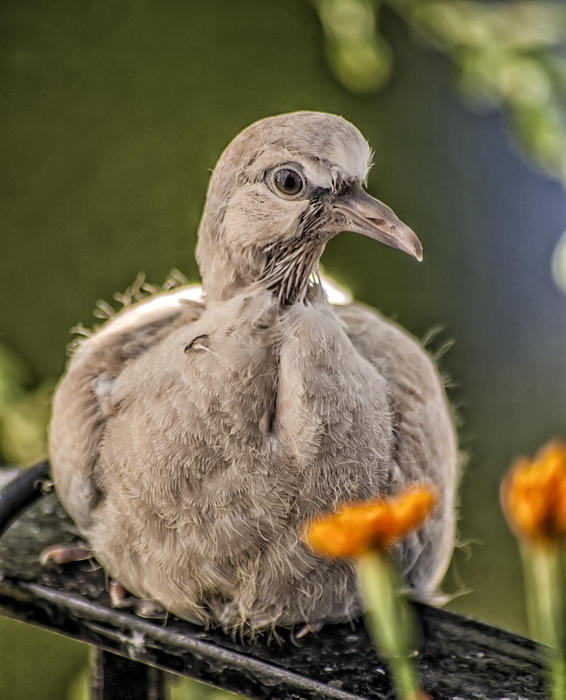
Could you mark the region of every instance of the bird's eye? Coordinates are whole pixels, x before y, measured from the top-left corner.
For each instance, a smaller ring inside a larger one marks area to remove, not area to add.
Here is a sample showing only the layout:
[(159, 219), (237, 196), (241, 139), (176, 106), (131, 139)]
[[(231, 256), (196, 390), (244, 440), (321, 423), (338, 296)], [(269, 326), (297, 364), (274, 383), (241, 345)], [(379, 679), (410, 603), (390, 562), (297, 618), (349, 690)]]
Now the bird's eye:
[(289, 197), (294, 197), (302, 193), (305, 188), (305, 180), (301, 173), (288, 167), (277, 169), (273, 174), (273, 183), (276, 189), (282, 194)]

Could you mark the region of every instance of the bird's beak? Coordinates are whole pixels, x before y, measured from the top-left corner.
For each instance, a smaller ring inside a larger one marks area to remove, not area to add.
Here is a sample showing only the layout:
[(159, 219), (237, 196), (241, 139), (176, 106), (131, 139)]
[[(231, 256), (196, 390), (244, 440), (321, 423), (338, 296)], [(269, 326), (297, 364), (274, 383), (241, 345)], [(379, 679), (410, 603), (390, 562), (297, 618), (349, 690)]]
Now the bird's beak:
[(337, 197), (333, 205), (334, 210), (346, 217), (346, 225), (343, 230), (359, 233), (409, 254), (420, 262), (423, 256), (422, 246), (417, 236), (411, 229), (398, 219), (392, 210), (384, 204), (370, 196), (359, 186), (355, 186)]

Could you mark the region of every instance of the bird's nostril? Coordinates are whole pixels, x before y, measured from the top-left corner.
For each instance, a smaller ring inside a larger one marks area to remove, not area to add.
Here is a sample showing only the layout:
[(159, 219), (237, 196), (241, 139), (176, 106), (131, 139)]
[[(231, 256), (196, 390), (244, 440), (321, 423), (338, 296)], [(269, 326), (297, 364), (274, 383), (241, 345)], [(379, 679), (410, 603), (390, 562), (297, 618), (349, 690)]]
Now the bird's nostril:
[(368, 220), (377, 226), (382, 226), (386, 223), (384, 219), (378, 218), (369, 217)]

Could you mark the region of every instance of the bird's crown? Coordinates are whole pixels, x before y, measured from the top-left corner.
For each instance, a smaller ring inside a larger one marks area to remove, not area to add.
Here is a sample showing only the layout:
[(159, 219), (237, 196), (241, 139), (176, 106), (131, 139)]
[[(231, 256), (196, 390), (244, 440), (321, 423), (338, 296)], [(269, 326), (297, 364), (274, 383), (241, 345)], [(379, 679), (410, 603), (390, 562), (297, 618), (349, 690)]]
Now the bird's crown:
[(310, 161), (323, 164), (347, 177), (363, 181), (371, 163), (371, 150), (366, 140), (355, 126), (341, 117), (327, 113), (308, 111), (299, 111), (266, 118), (253, 123), (236, 136), (226, 148), (219, 161), (217, 168), (223, 169), (227, 167), (245, 171), (264, 157), (287, 157), (301, 162)]

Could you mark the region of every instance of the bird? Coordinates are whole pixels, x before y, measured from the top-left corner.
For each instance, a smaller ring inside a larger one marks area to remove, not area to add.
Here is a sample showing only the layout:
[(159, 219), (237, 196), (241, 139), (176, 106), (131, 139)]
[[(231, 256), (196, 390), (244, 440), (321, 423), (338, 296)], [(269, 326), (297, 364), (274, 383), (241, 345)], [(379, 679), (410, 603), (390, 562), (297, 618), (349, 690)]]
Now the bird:
[(433, 517), (394, 549), (407, 592), (423, 601), (435, 597), (454, 546), (458, 450), (453, 418), (441, 376), (432, 359), (413, 336), (372, 308), (356, 303), (331, 305), (320, 276), (320, 258), (327, 242), (342, 231), (356, 232), (422, 260), (422, 246), (415, 233), (384, 204), (364, 191), (373, 153), (360, 131), (343, 117), (321, 112), (299, 111), (261, 119), (245, 128), (226, 146), (211, 176), (199, 229), (196, 256), (202, 279), (202, 299), (177, 293), (161, 294), (124, 308), (78, 345), (56, 390), (49, 432), (50, 463), (58, 497), (108, 575), (134, 597), (158, 604), (181, 619), (253, 635), (276, 628), (344, 621), (360, 614), (353, 562), (321, 558), (302, 543), (299, 531), (306, 522), (342, 502), (382, 497), (421, 481), (433, 484), (441, 499)]

